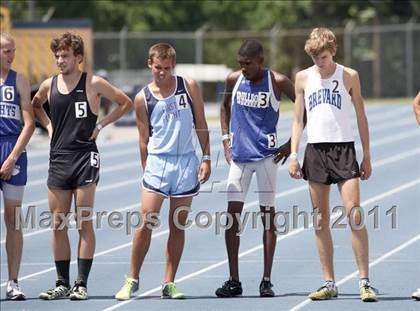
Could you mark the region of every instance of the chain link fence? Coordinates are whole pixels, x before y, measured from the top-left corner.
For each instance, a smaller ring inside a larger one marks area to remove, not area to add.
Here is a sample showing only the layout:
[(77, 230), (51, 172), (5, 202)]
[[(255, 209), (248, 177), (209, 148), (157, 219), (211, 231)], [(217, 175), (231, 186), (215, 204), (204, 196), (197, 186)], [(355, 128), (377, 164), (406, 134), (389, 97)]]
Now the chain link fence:
[[(283, 73), (293, 79), (296, 72), (312, 65), (310, 57), (306, 55), (303, 49), (305, 41), (312, 29), (282, 29), (279, 25), (275, 25), (271, 30), (255, 32), (245, 31), (206, 31), (205, 27), (193, 32), (165, 32), (135, 33), (124, 31), (116, 33), (94, 33), (94, 70), (104, 69), (108, 71), (112, 80), (118, 85), (125, 86), (143, 85), (151, 78), (147, 65), (148, 50), (151, 45), (160, 42), (167, 42), (173, 45), (177, 51), (177, 63), (202, 64), (223, 64), (230, 68), (234, 69), (238, 67), (236, 62), (237, 52), (243, 40), (249, 38), (254, 38), (261, 41), (265, 49), (265, 61), (267, 66)], [(401, 97), (412, 97), (420, 90), (420, 24), (411, 23), (407, 24), (355, 27), (349, 24), (344, 28), (333, 29), (338, 41), (337, 62), (356, 69), (359, 73), (361, 81), (363, 95), (368, 98)]]

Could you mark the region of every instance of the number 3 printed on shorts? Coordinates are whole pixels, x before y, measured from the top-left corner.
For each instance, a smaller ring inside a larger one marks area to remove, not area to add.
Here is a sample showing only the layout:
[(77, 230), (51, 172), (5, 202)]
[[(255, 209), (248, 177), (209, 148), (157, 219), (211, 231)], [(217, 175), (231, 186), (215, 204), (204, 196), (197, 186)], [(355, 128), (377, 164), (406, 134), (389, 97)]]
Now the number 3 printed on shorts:
[(276, 133), (269, 133), (271, 134), (267, 134), (267, 139), (268, 143), (267, 147), (270, 149), (276, 148), (277, 146), (277, 137)]
[(86, 118), (87, 116), (87, 102), (85, 101), (81, 102), (75, 102), (75, 117), (78, 118)]
[(100, 160), (99, 153), (95, 152), (91, 152), (90, 163), (91, 161), (91, 166), (97, 168), (101, 167), (100, 166)]

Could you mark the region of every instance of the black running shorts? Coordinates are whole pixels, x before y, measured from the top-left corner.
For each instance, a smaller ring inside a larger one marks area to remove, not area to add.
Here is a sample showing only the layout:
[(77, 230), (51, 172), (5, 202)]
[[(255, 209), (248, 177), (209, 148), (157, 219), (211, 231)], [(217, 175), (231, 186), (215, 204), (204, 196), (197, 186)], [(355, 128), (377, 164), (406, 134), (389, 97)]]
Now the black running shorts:
[(59, 152), (52, 152), (50, 154), (50, 158), (47, 185), (50, 187), (65, 190), (71, 190), (89, 185), (93, 183), (98, 183), (99, 179), (99, 170), (100, 164), (99, 153), (96, 151), (87, 151)]
[(345, 142), (341, 143), (316, 143), (312, 144), (308, 143), (306, 147), (302, 169), (304, 179), (309, 181), (316, 182), (328, 185), (341, 182), (353, 178), (360, 177), (359, 165), (356, 158), (356, 154), (354, 146), (354, 142)]

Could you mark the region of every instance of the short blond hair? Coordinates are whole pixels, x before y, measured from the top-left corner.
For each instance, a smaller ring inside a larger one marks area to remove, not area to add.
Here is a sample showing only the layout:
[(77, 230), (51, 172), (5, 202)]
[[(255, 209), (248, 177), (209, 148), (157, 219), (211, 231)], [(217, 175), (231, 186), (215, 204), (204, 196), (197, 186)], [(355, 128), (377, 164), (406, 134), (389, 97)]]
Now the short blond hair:
[(177, 61), (176, 60), (176, 52), (175, 50), (170, 44), (166, 43), (158, 43), (149, 48), (149, 56), (148, 58), (150, 62), (153, 62), (153, 58), (155, 57), (163, 60), (164, 59), (172, 59), (173, 62)]
[(333, 54), (335, 54), (337, 49), (337, 42), (336, 38), (334, 34), (330, 29), (321, 27), (319, 28), (314, 28), (310, 34), (309, 37), (306, 41), (304, 49), (307, 54), (311, 56), (315, 56), (318, 55), (325, 50), (329, 51)]
[(10, 33), (3, 31), (2, 32), (1, 30), (0, 35), (1, 40), (5, 40), (5, 41), (14, 43), (14, 38)]

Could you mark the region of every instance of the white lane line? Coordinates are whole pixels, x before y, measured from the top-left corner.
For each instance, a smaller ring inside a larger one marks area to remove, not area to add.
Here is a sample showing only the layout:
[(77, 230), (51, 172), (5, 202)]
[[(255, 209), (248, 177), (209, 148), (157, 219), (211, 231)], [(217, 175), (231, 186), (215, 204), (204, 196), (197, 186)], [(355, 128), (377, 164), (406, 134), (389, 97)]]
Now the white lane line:
[[(366, 206), (366, 205), (392, 195), (396, 193), (410, 188), (415, 185), (420, 183), (420, 178), (393, 189), (371, 198), (361, 203), (361, 206)], [(180, 278), (175, 280), (175, 282), (179, 283), (192, 278), (196, 276), (214, 269), (226, 264), (229, 261), (226, 259), (197, 271), (186, 275)], [(161, 290), (161, 287), (159, 286), (137, 295), (129, 300), (118, 303), (112, 306), (102, 310), (103, 311), (109, 311), (114, 310), (124, 305), (128, 304), (141, 297), (147, 296), (151, 294)], [(300, 233), (306, 230), (304, 227), (300, 227), (300, 228), (278, 238), (277, 237), (277, 242), (283, 240)], [(263, 243), (252, 248), (240, 253), (238, 256), (240, 258), (252, 253), (263, 248)], [(331, 219), (337, 216), (333, 214), (331, 215)], [(313, 226), (312, 224), (308, 227), (310, 228)]]
[[(369, 264), (370, 269), (388, 258), (393, 255), (404, 249), (419, 240), (420, 240), (420, 234), (418, 234), (418, 235), (414, 237), (397, 247), (391, 250), (385, 254), (375, 260)], [(337, 286), (339, 286), (345, 283), (358, 275), (358, 271), (354, 271), (354, 272), (348, 275), (342, 279), (338, 282), (337, 281)], [(289, 309), (289, 311), (296, 311), (301, 309), (310, 303), (312, 301), (309, 299), (307, 299), (302, 302)]]

